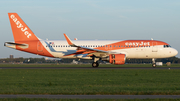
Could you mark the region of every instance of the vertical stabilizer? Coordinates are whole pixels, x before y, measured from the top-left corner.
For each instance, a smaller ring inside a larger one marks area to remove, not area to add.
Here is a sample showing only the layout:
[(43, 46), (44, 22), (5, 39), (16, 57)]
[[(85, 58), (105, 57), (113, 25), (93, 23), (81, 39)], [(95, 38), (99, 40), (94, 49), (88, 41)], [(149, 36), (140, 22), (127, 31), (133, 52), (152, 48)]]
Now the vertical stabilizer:
[(38, 40), (38, 39), (35, 35), (25, 23), (18, 15), (17, 13), (8, 13), (9, 18), (12, 30), (12, 32), (14, 37), (14, 41), (16, 42), (25, 41), (29, 41)]

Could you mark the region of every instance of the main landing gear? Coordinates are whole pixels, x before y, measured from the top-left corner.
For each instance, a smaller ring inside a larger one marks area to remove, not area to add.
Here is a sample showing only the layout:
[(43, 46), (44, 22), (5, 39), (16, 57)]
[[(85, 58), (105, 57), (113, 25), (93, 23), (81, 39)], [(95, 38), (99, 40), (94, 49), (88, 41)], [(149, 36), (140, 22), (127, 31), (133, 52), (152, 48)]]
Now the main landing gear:
[(100, 65), (99, 64), (98, 62), (99, 58), (94, 58), (93, 60), (95, 61), (92, 63), (92, 67), (96, 68)]
[(156, 66), (155, 60), (156, 59), (152, 58), (152, 67), (155, 68)]
[(92, 65), (92, 67), (96, 67), (95, 68), (99, 66), (99, 63), (97, 62), (93, 62)]

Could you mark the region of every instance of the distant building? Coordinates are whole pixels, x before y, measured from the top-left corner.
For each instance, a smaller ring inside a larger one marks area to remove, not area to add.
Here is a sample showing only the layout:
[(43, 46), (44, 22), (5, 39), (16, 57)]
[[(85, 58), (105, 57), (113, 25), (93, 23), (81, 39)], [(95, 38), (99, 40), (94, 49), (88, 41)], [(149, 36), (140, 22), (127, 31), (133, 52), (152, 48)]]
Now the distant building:
[(13, 59), (15, 57), (12, 55), (10, 55), (10, 59)]

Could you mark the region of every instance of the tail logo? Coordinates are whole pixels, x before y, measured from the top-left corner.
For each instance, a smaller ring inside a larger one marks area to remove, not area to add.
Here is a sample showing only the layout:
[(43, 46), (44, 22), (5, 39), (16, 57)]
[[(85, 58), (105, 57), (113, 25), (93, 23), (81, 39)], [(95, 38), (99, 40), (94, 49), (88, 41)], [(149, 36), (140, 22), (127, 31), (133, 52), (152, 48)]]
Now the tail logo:
[(12, 14), (10, 17), (15, 23), (17, 26), (18, 29), (19, 27), (24, 34), (25, 36), (26, 34), (27, 38), (30, 38), (31, 35), (32, 34), (27, 31), (28, 29), (28, 28), (23, 26), (19, 20), (18, 22), (18, 19)]

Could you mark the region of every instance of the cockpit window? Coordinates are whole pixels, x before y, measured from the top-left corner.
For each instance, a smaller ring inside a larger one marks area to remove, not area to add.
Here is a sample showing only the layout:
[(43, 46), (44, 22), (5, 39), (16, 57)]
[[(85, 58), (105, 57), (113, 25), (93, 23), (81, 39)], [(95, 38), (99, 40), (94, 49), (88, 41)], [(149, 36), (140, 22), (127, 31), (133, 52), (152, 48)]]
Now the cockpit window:
[(172, 47), (170, 45), (164, 45), (164, 48)]

